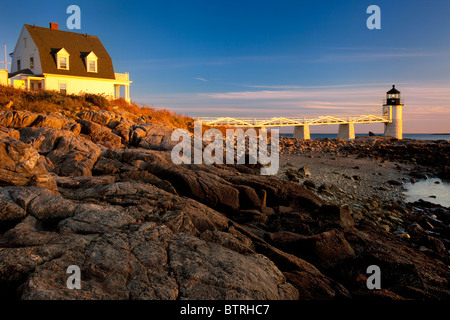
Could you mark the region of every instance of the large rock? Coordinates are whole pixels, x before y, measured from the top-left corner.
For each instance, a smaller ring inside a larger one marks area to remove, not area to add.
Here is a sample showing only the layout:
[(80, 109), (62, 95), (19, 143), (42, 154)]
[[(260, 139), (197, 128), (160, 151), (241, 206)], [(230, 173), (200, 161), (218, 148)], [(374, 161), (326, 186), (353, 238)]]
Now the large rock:
[(179, 194), (193, 198), (214, 208), (220, 209), (222, 208), (235, 210), (239, 210), (239, 191), (229, 182), (213, 174), (202, 171), (198, 171), (188, 170), (180, 166), (173, 166), (167, 167), (156, 163), (149, 165), (149, 171), (151, 172), (160, 178), (169, 181)]
[(18, 140), (20, 139), (20, 135), (19, 131), (15, 130), (16, 129), (10, 128), (0, 127), (0, 137), (11, 137)]
[(7, 228), (23, 219), (26, 215), (26, 210), (17, 204), (12, 198), (9, 192), (9, 188), (0, 188), (0, 225), (1, 229)]
[(10, 137), (0, 137), (0, 186), (19, 186), (32, 185), (47, 188), (56, 191), (56, 183), (45, 168), (43, 164), (39, 162), (40, 155), (39, 155), (38, 151), (29, 145)]
[(66, 136), (73, 136), (76, 134), (71, 131), (63, 130), (52, 128), (42, 128), (28, 127), (19, 129), (20, 133), (20, 140), (26, 143), (30, 144), (42, 154), (46, 154), (50, 152), (55, 149), (58, 138)]
[(281, 232), (267, 235), (269, 240), (281, 249), (294, 254), (316, 265), (328, 268), (356, 257), (354, 250), (346, 240), (343, 234), (339, 231), (334, 229), (334, 230), (323, 232), (323, 233), (311, 236), (305, 236), (287, 232)]
[(56, 222), (72, 216), (77, 206), (78, 205), (44, 188), (34, 187), (4, 187), (0, 189), (0, 225), (12, 221), (17, 222), (24, 218), (27, 214), (33, 216), (43, 222)]
[(224, 176), (225, 179), (234, 184), (250, 186), (259, 194), (266, 192), (267, 196), (266, 204), (271, 207), (280, 206), (291, 206), (303, 210), (314, 210), (320, 208), (322, 204), (322, 200), (312, 192), (304, 188), (293, 182), (283, 181), (271, 176), (262, 176), (246, 174), (247, 175), (232, 175)]
[(81, 133), (88, 135), (94, 143), (100, 144), (107, 148), (113, 149), (122, 147), (121, 139), (118, 135), (114, 134), (110, 128), (101, 125), (87, 120), (77, 120), (81, 126)]
[[(343, 282), (354, 283), (351, 285), (355, 286), (355, 280), (360, 274), (365, 274), (369, 263), (380, 267), (382, 279), (382, 288), (388, 289), (393, 292), (405, 298), (416, 299), (443, 299), (445, 300), (450, 299), (450, 272), (447, 265), (438, 259), (433, 259), (420, 252), (413, 249), (407, 245), (396, 236), (380, 232), (374, 228), (368, 228), (364, 232), (354, 229), (345, 232), (345, 238), (355, 251), (356, 258), (341, 265), (341, 267), (333, 271), (335, 278)], [(359, 289), (367, 291), (364, 283)]]
[(53, 113), (51, 114), (40, 114), (34, 122), (32, 127), (45, 127), (49, 128), (62, 129), (67, 131), (71, 131), (78, 135), (80, 127), (72, 120), (61, 114), (57, 113)]
[(97, 159), (101, 153), (101, 149), (91, 141), (79, 136), (64, 136), (57, 139), (55, 149), (46, 156), (51, 160), (55, 167), (55, 171), (58, 175), (65, 176), (92, 176), (92, 169)]
[(170, 266), (181, 285), (179, 289), (179, 298), (200, 299), (242, 299), (277, 300), (298, 299), (298, 292), (291, 284), (287, 283), (285, 277), (267, 257), (257, 254), (243, 255), (213, 243), (208, 243), (190, 236), (180, 234), (169, 242), (168, 249), (170, 253)]
[(178, 142), (171, 142), (171, 136), (173, 129), (168, 126), (164, 125), (160, 125), (152, 123), (147, 124), (143, 124), (133, 127), (133, 131), (131, 133), (130, 144), (138, 146), (146, 149), (155, 150), (171, 150)]
[[(68, 250), (50, 261), (47, 256), (40, 257), (41, 261), (33, 264), (26, 259), (22, 259), (28, 270), (34, 267), (35, 271), (25, 282), (21, 289), (21, 299), (189, 299), (297, 299), (298, 292), (285, 278), (272, 262), (262, 255), (255, 254), (243, 255), (214, 243), (206, 242), (195, 237), (183, 234), (174, 234), (164, 226), (158, 227), (153, 224), (146, 224), (129, 234), (113, 232), (94, 238), (83, 236), (78, 242), (78, 246)], [(80, 290), (69, 290), (66, 286), (67, 275), (63, 271), (73, 263), (81, 268), (82, 281)]]
[(119, 229), (136, 221), (129, 215), (128, 216), (120, 206), (104, 206), (93, 204), (81, 204), (73, 211), (73, 217), (64, 220), (59, 223), (59, 229), (66, 231), (70, 230), (70, 231), (83, 234), (94, 233), (105, 233), (114, 229)]
[(22, 127), (27, 127), (32, 125), (36, 120), (39, 116), (39, 114), (33, 112), (25, 111), (0, 111), (0, 126), (7, 127), (17, 128)]
[(351, 208), (347, 205), (342, 206), (338, 206), (333, 204), (324, 204), (320, 209), (317, 215), (319, 219), (324, 220), (328, 220), (339, 223), (343, 228), (349, 228), (354, 227), (354, 220), (351, 214)]
[(117, 124), (119, 122), (123, 119), (123, 115), (113, 112), (105, 110), (90, 110), (88, 111), (83, 111), (76, 114), (77, 117), (83, 120), (94, 122), (103, 126), (107, 126), (111, 128), (113, 127), (113, 123)]

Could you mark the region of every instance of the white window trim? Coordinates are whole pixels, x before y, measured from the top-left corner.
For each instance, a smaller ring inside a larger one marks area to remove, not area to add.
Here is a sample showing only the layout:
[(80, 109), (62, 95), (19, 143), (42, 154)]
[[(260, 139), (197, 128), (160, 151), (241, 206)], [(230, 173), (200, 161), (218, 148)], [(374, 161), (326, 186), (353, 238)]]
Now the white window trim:
[(65, 94), (68, 94), (68, 86), (67, 81), (58, 81), (58, 92), (62, 93), (61, 92), (61, 84), (65, 84), (65, 90), (66, 90)]
[[(85, 60), (87, 72), (96, 73), (98, 72), (98, 62), (97, 64), (98, 58), (92, 50), (85, 58)], [(93, 61), (95, 62), (95, 70), (93, 71), (90, 70), (90, 62)]]
[[(70, 62), (69, 64), (70, 58), (69, 60), (70, 54), (63, 48), (57, 52), (56, 55), (57, 65), (57, 69), (62, 70), (69, 70), (70, 68)], [(60, 59), (62, 58), (66, 58), (66, 68), (62, 68), (60, 64)]]
[[(97, 73), (98, 68), (97, 63), (97, 59), (87, 59), (87, 70), (88, 72)], [(95, 68), (94, 68), (95, 70), (94, 71), (90, 70), (90, 62), (94, 62), (95, 64)]]

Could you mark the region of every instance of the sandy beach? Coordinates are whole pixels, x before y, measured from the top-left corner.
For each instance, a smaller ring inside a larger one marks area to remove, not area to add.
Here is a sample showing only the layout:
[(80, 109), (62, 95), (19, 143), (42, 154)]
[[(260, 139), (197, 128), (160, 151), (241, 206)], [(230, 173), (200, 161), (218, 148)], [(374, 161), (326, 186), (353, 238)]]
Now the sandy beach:
[(321, 186), (325, 186), (330, 190), (336, 190), (337, 194), (323, 193), (320, 195), (326, 200), (334, 200), (340, 204), (346, 203), (350, 205), (355, 209), (360, 208), (359, 204), (370, 199), (388, 203), (404, 200), (403, 187), (400, 185), (393, 185), (392, 181), (404, 182), (409, 181), (408, 171), (412, 170), (413, 166), (404, 164), (400, 165), (398, 163), (375, 159), (361, 158), (353, 155), (349, 156), (336, 156), (318, 151), (300, 155), (283, 155), (280, 159), (280, 165), (281, 169), (277, 176), (281, 179), (289, 179), (286, 175), (290, 170), (305, 167), (309, 170), (310, 174), (303, 176), (299, 173), (299, 183), (309, 185), (313, 182), (317, 189)]

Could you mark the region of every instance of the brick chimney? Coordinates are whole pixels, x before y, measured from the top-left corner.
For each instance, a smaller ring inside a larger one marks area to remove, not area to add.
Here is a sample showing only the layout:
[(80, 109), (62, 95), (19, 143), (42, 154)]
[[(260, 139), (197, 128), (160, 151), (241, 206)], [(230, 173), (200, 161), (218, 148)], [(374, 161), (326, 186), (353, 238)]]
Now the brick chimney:
[(58, 30), (58, 23), (51, 22), (50, 25), (50, 29), (57, 30)]

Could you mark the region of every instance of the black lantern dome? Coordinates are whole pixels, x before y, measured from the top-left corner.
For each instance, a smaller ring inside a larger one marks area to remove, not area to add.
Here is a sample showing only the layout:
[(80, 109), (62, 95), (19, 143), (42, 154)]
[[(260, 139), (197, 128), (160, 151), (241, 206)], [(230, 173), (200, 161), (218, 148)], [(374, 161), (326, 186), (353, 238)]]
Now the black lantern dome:
[(396, 88), (395, 90), (395, 85), (393, 85), (391, 91), (390, 89), (387, 93), (386, 101), (386, 105), (400, 105), (401, 103), (401, 99), (400, 90), (399, 92)]

